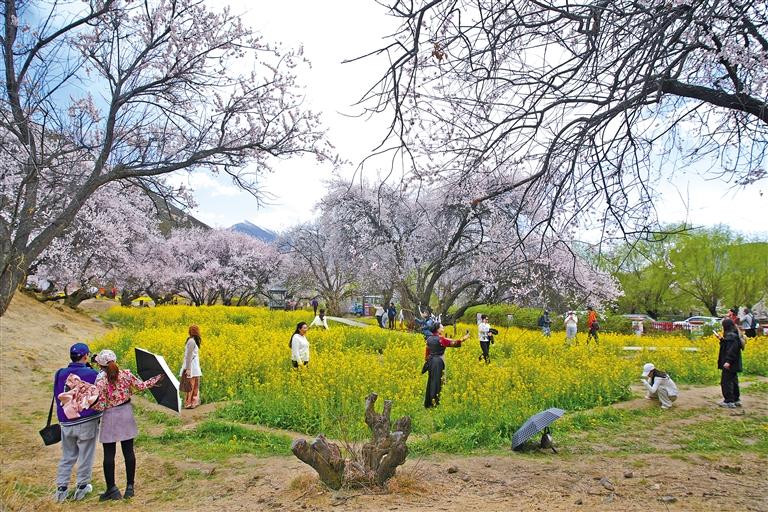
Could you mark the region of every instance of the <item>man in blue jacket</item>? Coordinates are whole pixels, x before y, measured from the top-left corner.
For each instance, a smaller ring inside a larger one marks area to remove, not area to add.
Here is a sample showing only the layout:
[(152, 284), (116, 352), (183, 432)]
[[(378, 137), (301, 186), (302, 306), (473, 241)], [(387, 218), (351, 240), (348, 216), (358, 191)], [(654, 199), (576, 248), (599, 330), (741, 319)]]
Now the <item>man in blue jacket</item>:
[(77, 486), (72, 496), (73, 500), (81, 500), (93, 490), (91, 483), (93, 461), (97, 439), (100, 418), (102, 413), (91, 409), (82, 410), (80, 418), (68, 419), (64, 413), (58, 395), (65, 391), (65, 382), (70, 374), (75, 374), (83, 381), (93, 384), (98, 376), (98, 372), (87, 365), (90, 349), (85, 343), (75, 343), (70, 349), (70, 358), (72, 362), (66, 367), (58, 370), (55, 374), (53, 391), (56, 403), (57, 416), (61, 426), (62, 448), (62, 455), (58, 468), (56, 481), (57, 489), (54, 499), (59, 503), (64, 502), (69, 496), (68, 486), (73, 468), (77, 462)]

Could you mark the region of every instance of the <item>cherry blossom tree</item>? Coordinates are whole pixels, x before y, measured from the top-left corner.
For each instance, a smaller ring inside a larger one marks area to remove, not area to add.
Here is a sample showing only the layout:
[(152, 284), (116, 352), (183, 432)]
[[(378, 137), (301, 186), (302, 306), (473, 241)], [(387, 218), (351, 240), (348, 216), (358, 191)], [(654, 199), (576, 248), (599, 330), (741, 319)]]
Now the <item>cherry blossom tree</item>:
[[(341, 182), (335, 185), (321, 203), (324, 219), (339, 232), (344, 245), (364, 251), (365, 273), (383, 271), (380, 276), (391, 281), (405, 307), (412, 310), (429, 305), (439, 314), (452, 313), (460, 317), (469, 306), (491, 302), (540, 300), (549, 289), (557, 288), (568, 301), (580, 303), (588, 298), (596, 303), (611, 301), (619, 292), (615, 282), (606, 274), (593, 268), (563, 240), (543, 235), (537, 228), (537, 212), (521, 213), (519, 203), (500, 198), (471, 206), (465, 191), (452, 191), (437, 187), (411, 193), (382, 184), (375, 187), (359, 186)], [(519, 238), (524, 231), (527, 239)]]
[(0, 207), (0, 315), (4, 312), (30, 264), (72, 223), (80, 209), (97, 189), (112, 181), (127, 181), (174, 199), (179, 195), (164, 184), (163, 175), (178, 170), (209, 170), (229, 175), (235, 183), (258, 196), (258, 174), (269, 171), (270, 160), (308, 153), (323, 157), (329, 152), (316, 115), (304, 109), (295, 74), (304, 63), (301, 51), (290, 51), (267, 42), (247, 28), (228, 8), (212, 10), (201, 0), (101, 1), (34, 3), (17, 0), (2, 1), (4, 27), (0, 41), (5, 72), (0, 99)]
[(164, 250), (172, 259), (169, 266), (164, 269), (173, 287), (188, 297), (195, 305), (214, 304), (221, 299), (222, 304), (231, 305), (236, 297), (238, 306), (248, 304), (252, 299), (260, 295), (267, 296), (265, 288), (281, 263), (281, 259), (275, 247), (244, 234), (222, 229), (211, 230), (191, 229), (182, 229), (173, 231)]
[(390, 130), (378, 151), (401, 151), (410, 180), (448, 182), (460, 188), (467, 179), (486, 178), (487, 187), (473, 199), (478, 203), (504, 194), (517, 194), (519, 200), (547, 213), (545, 227), (555, 233), (587, 225), (603, 227), (606, 237), (635, 238), (657, 229), (654, 201), (659, 175), (669, 175), (675, 167), (696, 163), (734, 184), (744, 185), (765, 179), (768, 138), (768, 12), (764, 3), (741, 0), (632, 0), (571, 2), (560, 0), (499, 1), (495, 0), (394, 0), (388, 13), (403, 21), (400, 28), (378, 52), (389, 55), (390, 66), (362, 100), (372, 113), (393, 114)]
[(130, 276), (137, 274), (133, 270), (142, 259), (140, 251), (145, 246), (143, 242), (153, 239), (160, 239), (159, 225), (154, 203), (137, 187), (114, 181), (98, 189), (86, 202), (75, 219), (61, 236), (54, 238), (34, 265), (36, 277), (52, 283), (54, 291), (64, 291), (66, 304), (74, 308), (83, 300), (94, 296), (94, 289), (119, 283), (121, 290), (126, 293), (122, 300), (129, 302), (143, 293), (143, 285), (129, 286)]
[(365, 249), (348, 245), (341, 235), (342, 225), (332, 222), (330, 218), (323, 218), (314, 222), (302, 224), (291, 229), (280, 238), (278, 244), (284, 254), (292, 261), (291, 266), (295, 276), (308, 287), (316, 290), (321, 296), (331, 314), (341, 314), (344, 301), (356, 293), (359, 275), (364, 272), (362, 255)]

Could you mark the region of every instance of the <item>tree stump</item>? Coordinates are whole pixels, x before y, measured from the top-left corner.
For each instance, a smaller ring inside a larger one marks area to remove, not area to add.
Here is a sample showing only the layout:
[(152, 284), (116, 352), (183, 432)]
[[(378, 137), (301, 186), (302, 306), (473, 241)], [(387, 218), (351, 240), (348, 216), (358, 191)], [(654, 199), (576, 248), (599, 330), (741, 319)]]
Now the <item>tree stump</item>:
[(406, 442), (411, 430), (411, 418), (406, 416), (399, 418), (392, 428), (390, 417), (392, 402), (386, 399), (382, 414), (375, 413), (374, 405), (378, 397), (377, 393), (371, 393), (366, 399), (365, 421), (372, 433), (372, 439), (363, 445), (360, 463), (342, 458), (340, 449), (335, 443), (329, 443), (321, 433), (310, 445), (305, 439), (293, 441), (291, 450), (298, 458), (315, 469), (321, 480), (332, 489), (338, 489), (344, 486), (383, 486), (395, 473), (397, 467), (405, 462), (408, 451)]

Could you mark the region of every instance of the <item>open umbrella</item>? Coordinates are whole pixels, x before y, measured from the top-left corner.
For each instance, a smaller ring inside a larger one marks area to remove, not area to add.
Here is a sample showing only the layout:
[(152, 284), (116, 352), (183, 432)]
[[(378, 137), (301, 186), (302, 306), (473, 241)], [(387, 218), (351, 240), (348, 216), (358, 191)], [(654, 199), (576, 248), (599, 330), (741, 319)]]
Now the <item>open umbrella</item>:
[(137, 373), (142, 380), (146, 380), (162, 373), (165, 377), (154, 387), (149, 388), (157, 403), (179, 413), (181, 409), (181, 399), (179, 395), (179, 383), (175, 375), (169, 368), (163, 356), (155, 354), (144, 349), (139, 348), (135, 348), (135, 353), (137, 369)]
[(566, 412), (558, 408), (549, 408), (530, 417), (514, 434), (512, 438), (512, 450), (516, 449), (521, 446), (531, 437), (541, 431), (545, 431), (547, 447), (551, 447), (552, 442), (548, 427), (552, 423)]

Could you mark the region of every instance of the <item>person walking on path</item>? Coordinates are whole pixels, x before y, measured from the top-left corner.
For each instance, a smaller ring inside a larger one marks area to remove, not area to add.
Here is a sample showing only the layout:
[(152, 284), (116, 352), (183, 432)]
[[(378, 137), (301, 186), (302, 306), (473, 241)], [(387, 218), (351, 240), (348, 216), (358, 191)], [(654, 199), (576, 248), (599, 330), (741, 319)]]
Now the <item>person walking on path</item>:
[(659, 400), (662, 409), (669, 409), (677, 398), (678, 394), (678, 389), (675, 383), (667, 373), (656, 368), (653, 363), (647, 363), (643, 366), (642, 377), (642, 382), (647, 390), (646, 399), (655, 399)]
[(385, 312), (384, 308), (380, 305), (375, 305), (375, 317), (377, 321), (378, 326), (381, 328), (385, 328), (384, 323), (383, 317), (385, 313)]
[(318, 311), (319, 302), (315, 296), (311, 301), (311, 304), (313, 308), (313, 315), (316, 316)]
[(549, 316), (549, 311), (545, 309), (538, 321), (538, 325), (541, 329), (543, 335), (549, 337), (551, 334), (551, 320)]
[(310, 327), (321, 327), (326, 330), (328, 329), (328, 325), (325, 313), (325, 309), (320, 309), (319, 313), (313, 320), (310, 325)]
[(388, 328), (390, 329), (394, 329), (395, 327), (395, 319), (397, 312), (396, 308), (394, 303), (391, 302), (387, 310), (388, 324)]
[(84, 343), (76, 343), (70, 347), (70, 364), (55, 373), (53, 391), (56, 403), (56, 409), (61, 431), (62, 453), (57, 472), (56, 481), (57, 488), (54, 498), (55, 502), (64, 503), (69, 497), (68, 487), (73, 467), (77, 464), (76, 486), (72, 499), (80, 501), (94, 489), (91, 483), (93, 461), (98, 434), (99, 422), (102, 412), (92, 409), (81, 410), (78, 418), (69, 419), (65, 413), (59, 395), (65, 392), (67, 377), (74, 375), (84, 382), (94, 384), (99, 373), (88, 365), (89, 347)]
[(577, 341), (576, 340), (578, 325), (578, 319), (574, 311), (568, 311), (564, 320), (564, 324), (566, 332), (566, 342), (568, 343)]
[(742, 316), (740, 316), (740, 326), (744, 333), (747, 337), (752, 338), (756, 336), (756, 323), (754, 315), (749, 308), (745, 306)]
[(199, 357), (199, 351), (201, 343), (200, 328), (196, 325), (190, 325), (188, 332), (189, 336), (186, 341), (183, 362), (180, 374), (188, 378), (191, 384), (191, 390), (185, 394), (184, 405), (184, 409), (193, 409), (199, 406), (201, 402), (200, 397), (200, 379), (202, 375)]
[(291, 337), (290, 343), (292, 364), (293, 368), (298, 368), (300, 364), (304, 366), (308, 365), (309, 361), (309, 352), (310, 346), (306, 336), (308, 330), (308, 326), (306, 322), (299, 322), (297, 325), (295, 330)]
[(404, 330), (405, 328), (405, 320), (404, 311), (402, 307), (401, 307), (398, 313), (398, 326), (399, 330)]
[(421, 373), (428, 373), (428, 377), (424, 404), (425, 408), (431, 408), (439, 405), (440, 395), (443, 382), (443, 375), (445, 368), (445, 361), (444, 356), (446, 347), (460, 347), (463, 342), (469, 338), (469, 333), (465, 334), (460, 340), (455, 340), (444, 337), (444, 329), (441, 324), (437, 323), (432, 326), (432, 332), (426, 339), (425, 362)]
[[(113, 351), (104, 349), (97, 355), (96, 360), (104, 372), (96, 381), (99, 397), (92, 407), (96, 410), (104, 411), (99, 439), (103, 446), (103, 468), (107, 489), (100, 497), (100, 501), (127, 499), (134, 496), (134, 484), (136, 465), (134, 449), (134, 439), (139, 435), (131, 401), (131, 397), (135, 391), (145, 390), (153, 386), (163, 378), (162, 374), (144, 381), (126, 369), (120, 369), (116, 362), (116, 356)], [(115, 459), (117, 442), (120, 442), (125, 463), (126, 477), (126, 488), (122, 495), (115, 481)]]
[(721, 389), (723, 397), (723, 401), (718, 403), (721, 407), (732, 408), (741, 406), (738, 373), (742, 371), (741, 339), (737, 328), (732, 319), (726, 318), (722, 321), (723, 331), (723, 335), (712, 334), (719, 339), (718, 367), (721, 371)]
[(491, 331), (491, 327), (489, 323), (487, 315), (482, 315), (480, 323), (478, 325), (478, 333), (481, 350), (481, 354), (478, 359), (478, 361), (485, 360), (486, 365), (490, 363), (489, 350), (492, 338)]

